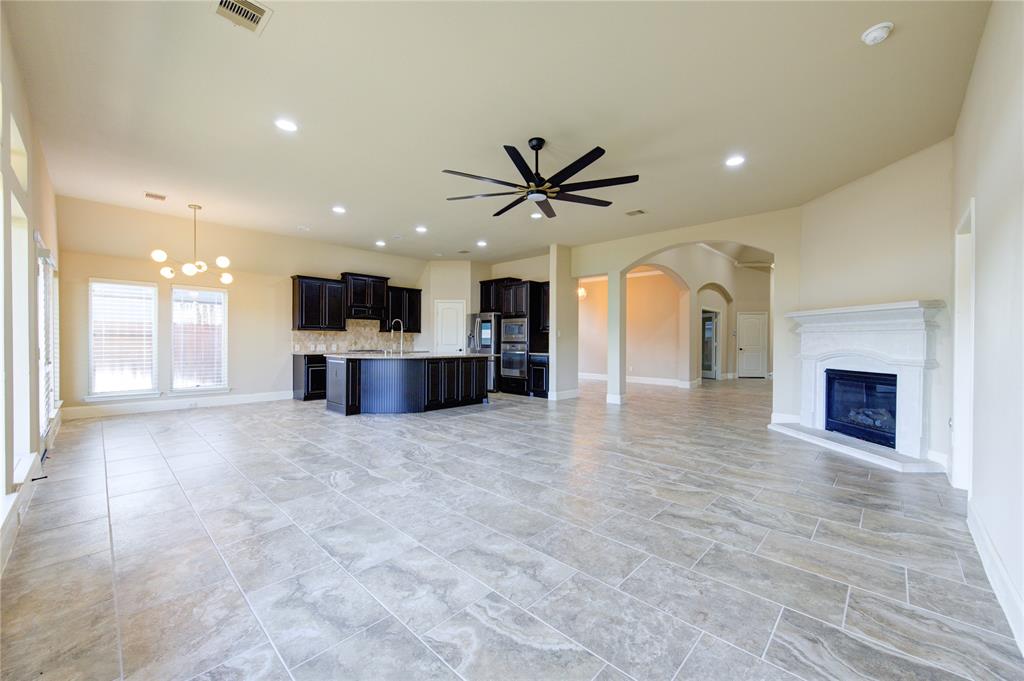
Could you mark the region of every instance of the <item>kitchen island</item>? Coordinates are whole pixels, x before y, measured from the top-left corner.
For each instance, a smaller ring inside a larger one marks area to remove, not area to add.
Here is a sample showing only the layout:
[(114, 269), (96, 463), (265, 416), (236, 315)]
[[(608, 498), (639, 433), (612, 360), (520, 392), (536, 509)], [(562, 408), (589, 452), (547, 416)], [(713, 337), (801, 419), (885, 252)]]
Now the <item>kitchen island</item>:
[(487, 398), (488, 354), (464, 354), (451, 355), (417, 352), (402, 354), (360, 353), (326, 354), (327, 373), (326, 390), (327, 410), (349, 415), (364, 413), (413, 413), (483, 403)]

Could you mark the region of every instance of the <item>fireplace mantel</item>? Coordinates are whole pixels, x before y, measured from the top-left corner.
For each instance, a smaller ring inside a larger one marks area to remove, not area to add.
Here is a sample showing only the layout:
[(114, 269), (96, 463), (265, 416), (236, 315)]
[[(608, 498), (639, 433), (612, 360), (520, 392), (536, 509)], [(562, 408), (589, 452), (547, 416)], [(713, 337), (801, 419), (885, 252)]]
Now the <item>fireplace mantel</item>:
[[(934, 331), (938, 328), (935, 319), (944, 307), (944, 302), (935, 300), (912, 300), (891, 303), (790, 312), (784, 316), (796, 324), (796, 331), (800, 336), (801, 381), (801, 409), (798, 429), (782, 424), (773, 424), (775, 430), (814, 441), (823, 446), (900, 470), (938, 470), (937, 466), (928, 461), (928, 432), (932, 384), (932, 369), (936, 368)], [(844, 436), (837, 437), (825, 431), (825, 369), (897, 374), (897, 411), (895, 465), (877, 460), (880, 455), (877, 446)]]

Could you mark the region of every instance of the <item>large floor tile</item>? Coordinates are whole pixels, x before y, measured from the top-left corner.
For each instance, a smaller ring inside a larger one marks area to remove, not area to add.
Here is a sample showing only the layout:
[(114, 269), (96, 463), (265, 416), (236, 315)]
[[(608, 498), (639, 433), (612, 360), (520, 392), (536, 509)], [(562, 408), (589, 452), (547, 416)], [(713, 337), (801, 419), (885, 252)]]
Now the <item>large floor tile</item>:
[(720, 496), (705, 509), (710, 512), (774, 530), (809, 539), (813, 533), (817, 523), (817, 518), (772, 506), (725, 496)]
[(529, 509), (522, 505), (512, 502), (495, 498), (470, 505), (464, 511), (465, 515), (476, 521), (497, 531), (524, 540), (550, 527), (559, 521), (555, 518)]
[(107, 497), (102, 492), (66, 500), (47, 503), (32, 503), (23, 518), (23, 522), (18, 530), (19, 534), (27, 534), (54, 529), (67, 525), (107, 517)]
[(686, 567), (693, 565), (713, 543), (709, 540), (686, 532), (676, 530), (659, 523), (625, 513), (619, 513), (592, 529), (595, 533), (608, 537), (624, 544)]
[(293, 670), (295, 681), (325, 681), (329, 680), (362, 681), (455, 681), (460, 678), (407, 629), (391, 617), (373, 625)]
[(330, 560), (328, 554), (294, 524), (238, 541), (222, 548), (224, 559), (241, 587), (248, 592), (312, 568)]
[(882, 681), (897, 679), (904, 681), (963, 681), (960, 677), (877, 643), (851, 636), (837, 628), (787, 609), (785, 610), (765, 655), (766, 660), (804, 679), (868, 679)]
[(909, 584), (909, 600), (910, 604), (930, 610), (954, 619), (998, 633), (1008, 637), (1013, 637), (1013, 633), (1001, 608), (994, 594), (986, 589), (981, 589), (912, 570), (908, 572)]
[(488, 681), (494, 679), (532, 681), (548, 680), (589, 681), (604, 666), (604, 662), (532, 615), (492, 592), (427, 633), (424, 639), (449, 665), (468, 681)]
[(719, 515), (699, 510), (690, 509), (674, 504), (653, 517), (654, 521), (713, 540), (722, 542), (746, 550), (753, 551), (768, 532), (767, 528), (734, 518)]
[(531, 612), (639, 681), (671, 679), (700, 634), (696, 629), (642, 602), (578, 573), (530, 608)]
[(608, 584), (614, 586), (620, 583), (647, 558), (646, 554), (604, 537), (571, 525), (561, 523), (545, 530), (525, 542), (532, 547), (560, 561)]
[(241, 501), (232, 506), (206, 511), (199, 511), (203, 522), (216, 542), (222, 546), (259, 534), (290, 525), (292, 521), (272, 502), (262, 497), (253, 497)]
[(850, 597), (845, 627), (849, 631), (869, 637), (907, 654), (912, 655), (953, 672), (973, 679), (1001, 679), (1024, 678), (1024, 660), (1013, 639), (994, 634), (914, 607), (908, 606), (855, 589)]
[(422, 633), (488, 593), (490, 589), (453, 565), (422, 547), (418, 546), (356, 574), (356, 578), (401, 621), (416, 633)]
[(847, 585), (752, 554), (716, 543), (698, 562), (693, 569), (700, 573), (762, 597), (837, 625), (841, 624), (848, 590)]
[(345, 522), (315, 531), (312, 536), (329, 554), (350, 572), (355, 573), (383, 562), (417, 545), (415, 541), (382, 521), (370, 515), (362, 515)]
[(265, 636), (238, 589), (231, 581), (225, 580), (190, 593), (178, 599), (161, 603), (123, 618), (121, 624), (123, 659), (125, 681), (174, 681), (188, 679), (265, 641)]
[(31, 570), (35, 570), (76, 558), (108, 550), (110, 546), (110, 536), (108, 520), (105, 516), (95, 519), (59, 527), (53, 529), (19, 535), (15, 542), (11, 555), (4, 570), (4, 577)]
[(686, 660), (674, 681), (797, 681), (797, 678), (780, 668), (775, 667), (754, 655), (750, 655), (713, 636), (704, 635)]
[(814, 537), (814, 541), (923, 571), (957, 581), (963, 581), (963, 573), (955, 552), (946, 548), (928, 543), (894, 539), (884, 535), (838, 523), (822, 521)]
[(772, 530), (756, 551), (756, 554), (851, 585), (901, 600), (906, 600), (907, 592), (906, 570), (897, 565), (880, 561), (822, 544), (802, 539)]
[(273, 647), (267, 643), (240, 654), (195, 678), (194, 681), (291, 681), (289, 676)]
[(657, 558), (652, 558), (633, 573), (621, 586), (622, 590), (703, 630), (713, 634), (757, 656), (763, 652), (782, 609), (779, 605)]
[(291, 668), (298, 665), (388, 615), (387, 611), (375, 600), (350, 576), (332, 562), (266, 587), (250, 595), (250, 602), (287, 665)]
[(317, 494), (295, 498), (277, 504), (292, 520), (299, 527), (307, 532), (311, 532), (321, 528), (347, 521), (364, 513), (360, 507), (331, 489)]
[(212, 542), (207, 537), (202, 536), (152, 552), (119, 552), (115, 568), (115, 583), (121, 615), (131, 614), (165, 601), (176, 599), (190, 592), (230, 578), (222, 558)]
[(527, 607), (574, 573), (574, 569), (517, 541), (499, 534), (493, 533), (449, 554), (447, 559), (521, 607)]

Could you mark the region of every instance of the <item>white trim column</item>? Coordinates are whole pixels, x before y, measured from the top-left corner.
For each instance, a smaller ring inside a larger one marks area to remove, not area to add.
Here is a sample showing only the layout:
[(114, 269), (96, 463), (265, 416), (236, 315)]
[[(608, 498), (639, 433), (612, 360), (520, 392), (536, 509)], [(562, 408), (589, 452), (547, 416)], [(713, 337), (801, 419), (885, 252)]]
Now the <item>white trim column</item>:
[(549, 310), (550, 316), (549, 349), (550, 359), (548, 400), (554, 400), (578, 398), (578, 329), (579, 323), (577, 281), (572, 275), (572, 248), (564, 245), (551, 244), (549, 248), (549, 279), (550, 293)]
[(608, 311), (607, 328), (608, 332), (607, 353), (607, 389), (606, 402), (613, 404), (622, 404), (625, 398), (626, 386), (626, 331), (627, 327), (626, 312), (626, 272), (619, 270), (608, 272)]

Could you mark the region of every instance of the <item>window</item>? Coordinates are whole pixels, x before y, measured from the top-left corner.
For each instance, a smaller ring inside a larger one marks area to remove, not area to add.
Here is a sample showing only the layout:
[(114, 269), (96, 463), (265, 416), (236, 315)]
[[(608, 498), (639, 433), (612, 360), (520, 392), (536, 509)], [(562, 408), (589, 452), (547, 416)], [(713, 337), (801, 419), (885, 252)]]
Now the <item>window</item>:
[(172, 287), (172, 389), (178, 390), (227, 388), (227, 292), (223, 290)]
[(49, 429), (52, 419), (56, 416), (57, 402), (57, 370), (58, 338), (56, 334), (57, 295), (55, 272), (52, 259), (47, 255), (38, 258), (37, 288), (38, 306), (37, 320), (38, 324), (39, 402), (39, 419), (40, 435), (45, 437)]
[(157, 287), (152, 284), (103, 281), (92, 280), (89, 287), (90, 335), (90, 395), (110, 395), (155, 392), (157, 388), (156, 328), (157, 300)]

